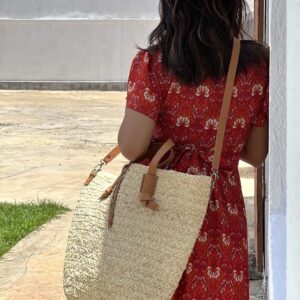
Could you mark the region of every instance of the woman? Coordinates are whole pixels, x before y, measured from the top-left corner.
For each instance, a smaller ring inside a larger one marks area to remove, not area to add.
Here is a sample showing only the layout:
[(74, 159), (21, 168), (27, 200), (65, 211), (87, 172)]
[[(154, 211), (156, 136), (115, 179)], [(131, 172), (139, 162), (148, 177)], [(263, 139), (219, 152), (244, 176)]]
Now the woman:
[[(175, 143), (176, 157), (167, 167), (185, 173), (210, 175), (213, 152), (218, 122), (232, 48), (232, 36), (240, 38), (244, 31), (242, 26), (246, 11), (246, 0), (160, 0), (161, 21), (149, 37), (149, 47), (145, 49), (139, 48), (132, 62), (128, 79), (128, 86), (125, 115), (118, 134), (118, 141), (122, 154), (130, 160), (148, 165), (151, 159), (144, 155), (149, 148), (164, 141), (170, 137)], [(247, 220), (238, 167), (238, 163), (240, 159), (256, 167), (261, 165), (268, 153), (268, 85), (269, 47), (252, 40), (241, 40), (241, 51), (226, 129), (220, 166), (220, 175), (213, 190), (205, 218), (187, 265), (172, 300), (198, 300), (211, 299), (238, 300), (249, 299)]]

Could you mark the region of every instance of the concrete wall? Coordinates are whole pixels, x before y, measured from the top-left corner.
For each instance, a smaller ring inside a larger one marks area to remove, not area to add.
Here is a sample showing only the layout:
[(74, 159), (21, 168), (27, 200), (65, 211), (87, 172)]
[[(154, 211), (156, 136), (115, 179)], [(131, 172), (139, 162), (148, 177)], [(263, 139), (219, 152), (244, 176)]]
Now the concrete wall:
[(0, 20), (0, 34), (1, 38), (0, 57), (0, 81), (126, 81), (131, 61), (136, 52), (135, 43), (141, 46), (146, 46), (147, 36), (156, 25), (158, 20), (106, 20), (17, 20)]
[(143, 47), (147, 45), (147, 38), (158, 22), (158, 0), (152, 1), (130, 0), (126, 1), (114, 0), (107, 1), (101, 0), (87, 0), (83, 1), (77, 0), (27, 0), (22, 6), (18, 0), (0, 0), (0, 35), (1, 39), (0, 56), (0, 81), (5, 82), (97, 82), (126, 82), (128, 75), (130, 64), (136, 51), (136, 44)]
[(0, 0), (0, 18), (19, 19), (59, 19), (82, 18), (86, 19), (117, 18), (136, 18), (140, 19), (147, 18), (157, 18), (158, 5), (159, 1), (128, 0), (124, 1), (116, 0), (65, 0), (28, 0), (24, 1), (16, 0)]
[(0, 0), (0, 35), (1, 39), (0, 56), (0, 82), (14, 82), (18, 83), (23, 82), (66, 82), (70, 83), (85, 82), (127, 82), (130, 64), (137, 50), (135, 44), (144, 47), (147, 43), (148, 36), (158, 23), (158, 0), (153, 1), (131, 0), (126, 1), (114, 0), (107, 1), (103, 0), (25, 0), (24, 5), (18, 0)]
[[(85, 1), (79, 0), (27, 0), (22, 3), (20, 0), (0, 0), (0, 18), (7, 19), (56, 19), (85, 18), (83, 19), (116, 18), (136, 18), (140, 19), (147, 18), (158, 18), (158, 8), (159, 0), (152, 1), (132, 0), (120, 1), (122, 0), (83, 0)], [(249, 0), (248, 2), (251, 12), (253, 9), (253, 0)]]

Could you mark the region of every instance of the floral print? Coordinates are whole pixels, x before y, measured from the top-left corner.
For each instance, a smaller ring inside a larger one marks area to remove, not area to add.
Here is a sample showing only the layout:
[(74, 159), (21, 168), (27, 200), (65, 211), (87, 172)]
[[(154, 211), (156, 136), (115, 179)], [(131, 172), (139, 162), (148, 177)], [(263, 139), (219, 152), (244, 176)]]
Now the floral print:
[(155, 101), (156, 97), (155, 94), (152, 94), (149, 89), (150, 88), (145, 88), (144, 95), (144, 99), (151, 102)]
[(256, 94), (261, 95), (263, 94), (263, 86), (259, 84), (257, 84), (253, 86), (252, 91), (252, 96), (255, 96)]
[(238, 88), (234, 86), (233, 89), (233, 97), (237, 97), (238, 95)]
[(177, 119), (176, 125), (179, 126), (183, 125), (182, 124), (186, 127), (189, 127), (190, 121), (188, 117), (185, 117), (179, 116)]
[(233, 128), (241, 127), (241, 128), (245, 127), (245, 119), (243, 118), (238, 118), (240, 119), (235, 120), (233, 126)]
[(128, 90), (129, 92), (133, 92), (135, 88), (135, 83), (132, 83), (130, 80), (128, 83)]
[[(268, 120), (268, 103), (269, 97), (268, 74), (268, 61), (263, 65), (256, 68), (250, 66), (236, 77), (227, 121), (220, 165), (219, 178), (215, 181), (205, 217), (186, 267), (171, 300), (249, 300), (248, 251), (247, 221), (238, 166), (241, 153), (252, 127), (262, 127)], [(165, 70), (162, 65), (162, 55), (159, 51), (150, 55), (144, 50), (138, 50), (132, 61), (128, 79), (128, 87), (126, 99), (126, 107), (136, 110), (155, 122), (151, 144), (164, 141), (170, 137), (175, 143), (174, 149), (176, 154), (168, 169), (195, 175), (211, 175), (211, 168), (220, 112), (227, 77), (221, 77), (216, 84), (209, 77), (200, 85), (194, 88), (179, 84), (176, 78)], [(145, 158), (138, 163), (148, 165), (151, 159)]]
[(181, 91), (181, 86), (180, 84), (176, 82), (172, 82), (170, 88), (168, 92), (170, 94), (174, 92), (177, 94), (179, 94)]
[(215, 119), (210, 119), (206, 121), (205, 125), (205, 129), (209, 129), (212, 128), (213, 130), (217, 130), (218, 126), (218, 121)]
[(196, 90), (196, 96), (200, 96), (202, 93), (204, 96), (205, 97), (209, 97), (209, 89), (208, 87), (204, 85), (200, 85)]

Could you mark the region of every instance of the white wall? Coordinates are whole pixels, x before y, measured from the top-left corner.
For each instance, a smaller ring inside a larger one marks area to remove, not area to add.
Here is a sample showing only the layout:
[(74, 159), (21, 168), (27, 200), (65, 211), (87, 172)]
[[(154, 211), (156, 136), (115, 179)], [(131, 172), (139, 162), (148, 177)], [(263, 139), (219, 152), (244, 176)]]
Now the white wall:
[(287, 65), (286, 54), (286, 4), (285, 0), (270, 0), (269, 12), (269, 43), (271, 48), (270, 67), (270, 97), (269, 101), (270, 105), (269, 110), (270, 121), (269, 132), (268, 179), (268, 186), (267, 201), (268, 207), (267, 226), (268, 230), (267, 235), (267, 254), (269, 300), (291, 300), (300, 298), (287, 298), (286, 258), (287, 244), (286, 236), (287, 226), (287, 222), (286, 205), (288, 198), (287, 190), (288, 186), (287, 178), (288, 174), (287, 167), (287, 152), (290, 146), (286, 143), (287, 139), (287, 133), (291, 128), (287, 127), (287, 120), (289, 116), (287, 112), (287, 75), (291, 66)]
[(299, 30), (300, 22), (300, 0), (270, 0), (270, 11), (271, 74), (270, 83), (270, 140), (269, 163), (269, 193), (268, 198), (269, 208), (268, 229), (269, 275), (269, 300), (300, 300), (300, 288), (299, 282), (300, 274), (300, 262), (299, 258), (300, 252), (300, 180), (299, 176), (300, 164), (300, 120), (299, 116), (300, 112), (299, 92), (300, 80), (299, 74), (300, 62), (299, 52), (300, 42)]
[(287, 42), (287, 75), (286, 79), (287, 103), (287, 192), (287, 275), (286, 279), (287, 285), (287, 300), (296, 300), (300, 299), (300, 287), (299, 283), (300, 275), (300, 217), (300, 179), (299, 175), (300, 165), (300, 116), (300, 101), (299, 93), (300, 79), (299, 75), (300, 61), (299, 53), (300, 45), (300, 37), (299, 33), (300, 23), (300, 0), (287, 0)]

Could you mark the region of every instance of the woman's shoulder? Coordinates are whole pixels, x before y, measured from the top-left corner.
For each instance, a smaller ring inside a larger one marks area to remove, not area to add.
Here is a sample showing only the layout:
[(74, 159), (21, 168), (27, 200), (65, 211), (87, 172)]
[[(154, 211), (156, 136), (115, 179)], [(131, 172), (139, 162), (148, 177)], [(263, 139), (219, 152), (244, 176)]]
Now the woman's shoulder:
[(140, 49), (140, 47), (135, 54), (133, 60), (136, 63), (143, 64), (149, 66), (149, 69), (151, 66), (151, 69), (158, 68), (160, 68), (161, 67), (162, 57), (161, 51), (158, 50), (154, 52), (150, 52), (144, 49)]
[(138, 49), (136, 53), (132, 62), (131, 72), (137, 73), (142, 77), (149, 76), (152, 80), (157, 82), (162, 94), (164, 95), (167, 93), (169, 85), (170, 85), (173, 78), (165, 69), (162, 63), (162, 53), (160, 50), (150, 51), (143, 49)]
[(159, 79), (161, 82), (168, 75), (164, 69), (162, 65), (162, 55), (160, 51), (150, 52), (144, 49), (138, 49), (134, 56), (132, 61), (131, 64), (131, 68), (130, 72), (139, 73), (139, 75), (147, 76), (151, 76), (154, 79)]
[(241, 40), (241, 50), (239, 60), (239, 65), (240, 69), (249, 71), (257, 73), (265, 72), (269, 70), (270, 48), (266, 43), (253, 40)]

